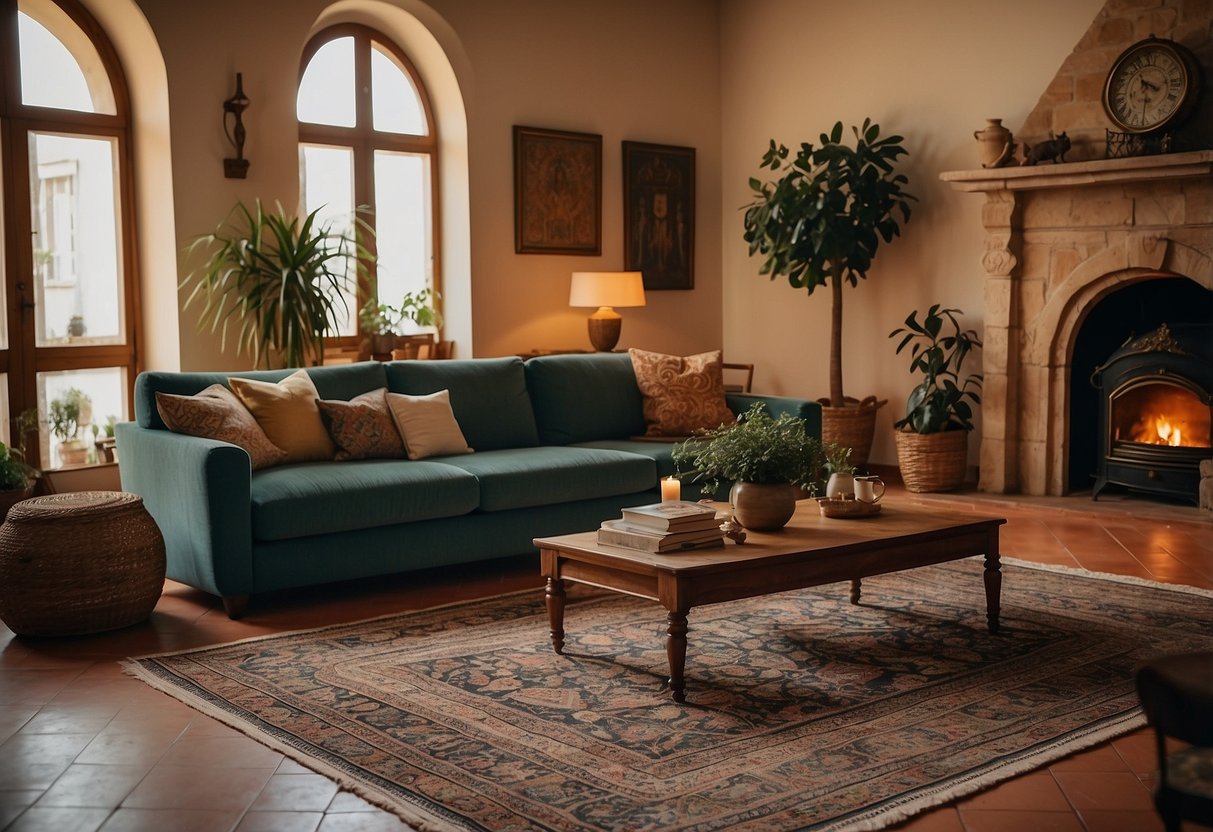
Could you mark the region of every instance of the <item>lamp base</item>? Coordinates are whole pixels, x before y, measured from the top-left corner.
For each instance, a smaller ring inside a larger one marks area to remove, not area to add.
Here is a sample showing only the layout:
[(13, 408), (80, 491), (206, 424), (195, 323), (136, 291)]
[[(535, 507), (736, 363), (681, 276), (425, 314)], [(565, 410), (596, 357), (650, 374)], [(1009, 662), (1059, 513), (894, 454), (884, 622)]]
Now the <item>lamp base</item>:
[(600, 307), (596, 312), (589, 316), (588, 321), (589, 338), (595, 350), (608, 352), (613, 350), (620, 338), (622, 321), (621, 316), (610, 307)]

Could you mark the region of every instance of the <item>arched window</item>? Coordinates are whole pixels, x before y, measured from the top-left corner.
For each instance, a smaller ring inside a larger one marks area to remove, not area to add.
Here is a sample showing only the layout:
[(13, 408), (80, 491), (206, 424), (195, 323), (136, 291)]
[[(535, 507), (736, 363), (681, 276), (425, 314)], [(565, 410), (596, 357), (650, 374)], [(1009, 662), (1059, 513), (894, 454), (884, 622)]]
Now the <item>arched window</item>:
[(0, 322), (0, 387), (4, 441), (13, 440), (12, 419), (36, 407), (41, 427), (36, 448), (27, 447), (27, 457), (45, 467), (99, 461), (95, 439), (105, 437), (107, 421), (127, 419), (136, 364), (136, 280), (133, 261), (128, 99), (124, 79), (112, 47), (95, 21), (76, 0), (0, 0), (0, 38), (20, 48), (0, 52), (6, 82), (0, 96), (0, 117), (4, 124), (4, 143), (0, 150), (0, 174), (3, 178), (3, 293), (7, 314)]
[[(430, 288), (440, 293), (441, 278), (437, 260), (437, 138), (429, 97), (414, 67), (402, 51), (379, 32), (361, 25), (343, 24), (322, 30), (308, 43), (303, 56), (297, 104), (299, 122), (301, 191), (304, 209), (308, 212), (321, 208), (321, 216), (336, 223), (347, 223), (356, 210), (373, 230), (377, 264), (372, 284), (347, 301), (351, 314), (370, 299), (397, 307), (405, 293)], [(354, 344), (357, 340), (357, 315), (350, 314), (341, 328), (339, 343)]]

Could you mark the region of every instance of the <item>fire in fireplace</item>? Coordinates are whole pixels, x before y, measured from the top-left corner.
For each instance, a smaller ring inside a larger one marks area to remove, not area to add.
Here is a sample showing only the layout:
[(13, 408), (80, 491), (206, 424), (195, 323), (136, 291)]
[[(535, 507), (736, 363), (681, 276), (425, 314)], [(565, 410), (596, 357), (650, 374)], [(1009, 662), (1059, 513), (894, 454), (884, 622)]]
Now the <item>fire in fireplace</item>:
[(1158, 330), (1143, 337), (1129, 340), (1092, 374), (1092, 383), (1101, 391), (1100, 434), (1104, 446), (1093, 491), (1093, 499), (1110, 483), (1133, 489), (1197, 502), (1200, 459), (1213, 458), (1211, 427), (1213, 417), (1213, 326), (1177, 326), (1174, 334), (1165, 323)]

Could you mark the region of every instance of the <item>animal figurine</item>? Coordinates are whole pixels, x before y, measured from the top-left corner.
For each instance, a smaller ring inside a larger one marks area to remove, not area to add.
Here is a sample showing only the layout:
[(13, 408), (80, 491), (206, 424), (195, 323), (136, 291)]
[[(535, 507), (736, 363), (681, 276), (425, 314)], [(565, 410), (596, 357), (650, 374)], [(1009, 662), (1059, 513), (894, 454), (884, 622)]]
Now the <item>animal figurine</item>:
[(1060, 135), (1055, 137), (1050, 131), (1050, 139), (1040, 142), (1033, 146), (1024, 144), (1025, 157), (1022, 164), (1026, 166), (1034, 165), (1039, 162), (1051, 159), (1056, 163), (1060, 160), (1065, 163), (1065, 154), (1071, 147), (1071, 142), (1064, 130)]

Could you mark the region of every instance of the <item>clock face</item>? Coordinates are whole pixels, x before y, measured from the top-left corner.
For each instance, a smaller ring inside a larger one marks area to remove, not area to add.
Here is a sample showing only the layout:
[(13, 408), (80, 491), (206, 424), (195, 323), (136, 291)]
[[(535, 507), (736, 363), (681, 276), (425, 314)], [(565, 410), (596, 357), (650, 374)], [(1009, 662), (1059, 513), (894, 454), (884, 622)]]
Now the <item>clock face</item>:
[(1119, 58), (1109, 74), (1104, 95), (1104, 106), (1109, 116), (1118, 127), (1129, 133), (1142, 133), (1160, 129), (1169, 124), (1185, 111), (1193, 95), (1194, 83), (1188, 62), (1172, 42), (1149, 39), (1132, 46)]

